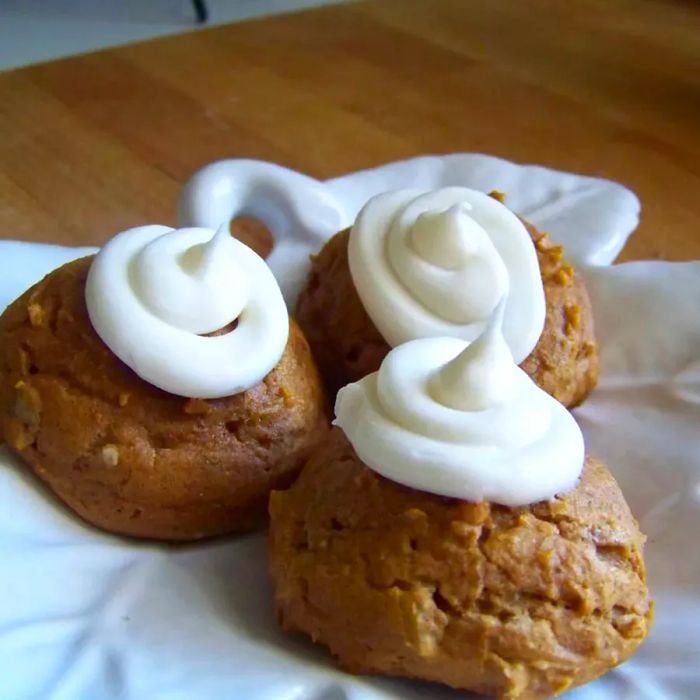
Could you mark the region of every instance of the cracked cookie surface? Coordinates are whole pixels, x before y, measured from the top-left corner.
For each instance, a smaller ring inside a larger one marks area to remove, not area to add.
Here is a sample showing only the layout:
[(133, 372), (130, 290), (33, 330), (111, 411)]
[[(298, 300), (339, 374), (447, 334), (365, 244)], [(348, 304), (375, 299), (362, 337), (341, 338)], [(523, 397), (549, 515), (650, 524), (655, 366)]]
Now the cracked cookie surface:
[(270, 563), (278, 618), (285, 631), (300, 631), (328, 647), (343, 667), (351, 672), (405, 676), (429, 680), (502, 698), (536, 699), (549, 697), (596, 678), (629, 657), (648, 634), (652, 613), (642, 553), (644, 539), (614, 479), (601, 463), (589, 457), (577, 488), (568, 494), (527, 507), (513, 508), (486, 503), (469, 503), (413, 490), (382, 478), (361, 463), (340, 430), (336, 429), (315, 453), (290, 491), (274, 491), (271, 497)]
[(111, 532), (162, 539), (194, 539), (253, 527), (264, 521), (269, 490), (290, 483), (312, 447), (327, 430), (326, 406), (321, 384), (305, 338), (292, 322), (287, 347), (278, 365), (259, 384), (242, 394), (215, 400), (191, 399), (175, 396), (146, 383), (110, 352), (93, 330), (85, 307), (84, 286), (91, 259), (83, 258), (53, 272), (9, 306), (0, 318), (0, 436), (67, 505), (88, 521)]

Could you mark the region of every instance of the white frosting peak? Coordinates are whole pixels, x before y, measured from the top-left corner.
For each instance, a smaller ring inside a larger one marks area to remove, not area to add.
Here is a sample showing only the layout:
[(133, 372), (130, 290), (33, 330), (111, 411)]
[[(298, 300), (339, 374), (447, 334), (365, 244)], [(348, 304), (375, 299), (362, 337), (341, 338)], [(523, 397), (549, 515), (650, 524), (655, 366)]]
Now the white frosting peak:
[[(288, 334), (288, 315), (279, 287), (265, 262), (252, 250), (232, 237), (225, 226), (217, 232), (203, 228), (174, 229), (163, 226), (143, 226), (126, 231), (116, 236), (103, 247), (91, 265), (86, 286), (86, 301), (91, 322), (97, 333), (114, 354), (146, 381), (166, 391), (187, 397), (216, 398), (239, 393), (258, 383), (278, 362), (286, 345)], [(204, 336), (224, 328), (236, 320), (235, 329), (214, 337)]]
[(372, 469), (390, 479), (416, 489), (471, 501), (489, 500), (511, 506), (524, 505), (553, 497), (574, 487), (584, 464), (584, 448), (581, 430), (565, 407), (536, 386), (514, 362), (501, 333), (502, 302), (484, 334), (470, 346), (460, 339), (440, 337), (415, 340), (393, 349), (385, 358), (379, 371), (341, 389), (337, 396), (335, 424), (343, 429), (360, 459)]
[(481, 336), (463, 350), (453, 359), (438, 369), (430, 380), (429, 390), (434, 399), (445, 406), (464, 411), (481, 411), (506, 402), (512, 398), (517, 379), (516, 370), (512, 354), (502, 335), (502, 324), (505, 301), (501, 301)]
[(446, 270), (455, 270), (466, 264), (470, 257), (475, 255), (488, 239), (482, 228), (467, 214), (471, 206), (465, 202), (453, 206), (443, 211), (426, 211), (419, 215), (411, 228), (411, 243), (414, 250), (422, 259)]
[(543, 329), (545, 316), (544, 292), (534, 246), (522, 222), (500, 202), (482, 193), (462, 187), (449, 187), (432, 192), (403, 190), (377, 195), (364, 206), (352, 228), (349, 243), (349, 263), (353, 281), (365, 309), (384, 338), (392, 347), (419, 337), (446, 336), (475, 340), (499, 301), (506, 297), (504, 336), (517, 362), (521, 362), (534, 347)]
[(173, 327), (199, 335), (211, 333), (224, 327), (239, 316), (247, 301), (249, 292), (245, 274), (240, 267), (235, 244), (231, 245), (232, 238), (227, 228), (222, 227), (209, 241), (193, 244), (187, 233), (194, 229), (182, 229), (176, 234), (162, 235), (146, 245), (134, 259), (131, 279), (137, 294), (152, 313)]

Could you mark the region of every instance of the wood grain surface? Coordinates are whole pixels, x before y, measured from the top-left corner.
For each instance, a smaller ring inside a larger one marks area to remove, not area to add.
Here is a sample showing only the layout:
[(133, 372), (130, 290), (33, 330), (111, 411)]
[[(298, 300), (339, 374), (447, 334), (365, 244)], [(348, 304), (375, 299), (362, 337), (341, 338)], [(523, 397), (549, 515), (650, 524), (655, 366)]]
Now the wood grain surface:
[(679, 0), (373, 0), (221, 27), (45, 64), (0, 75), (0, 234), (6, 237), (77, 244), (100, 243), (122, 228), (147, 222), (174, 223), (177, 189), (201, 165), (224, 156), (269, 159), (322, 178), (421, 154), (476, 151), (617, 180), (632, 188), (642, 200), (642, 222), (622, 258), (700, 259), (700, 3)]

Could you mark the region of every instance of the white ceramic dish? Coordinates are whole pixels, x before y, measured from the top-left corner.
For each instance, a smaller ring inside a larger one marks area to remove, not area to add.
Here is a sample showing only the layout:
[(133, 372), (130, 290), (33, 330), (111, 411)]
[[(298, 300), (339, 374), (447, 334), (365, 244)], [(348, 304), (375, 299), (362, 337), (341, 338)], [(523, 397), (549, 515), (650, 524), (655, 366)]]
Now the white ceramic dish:
[[(320, 183), (271, 166), (227, 160), (198, 173), (183, 193), (181, 220), (214, 225), (242, 210), (261, 216), (284, 242), (273, 255), (272, 264), (292, 298), (304, 274), (306, 256), (327, 236), (348, 223), (371, 193), (398, 187), (455, 184), (507, 191), (509, 204), (561, 240), (588, 280), (601, 344), (603, 371), (599, 387), (576, 415), (585, 432), (590, 452), (604, 459), (615, 474), (649, 538), (646, 551), (651, 587), (658, 603), (654, 630), (635, 658), (598, 681), (566, 695), (581, 700), (700, 698), (700, 549), (700, 317), (700, 263), (643, 262), (609, 266), (636, 224), (639, 204), (630, 192), (612, 183), (474, 155), (455, 155), (402, 162)], [(444, 700), (465, 696), (441, 687), (399, 680), (357, 678), (338, 672), (325, 652), (305, 641), (280, 634), (272, 615), (263, 534), (180, 547), (139, 544), (100, 533), (74, 518), (30, 477), (6, 451), (0, 449), (0, 699), (5, 700), (208, 700), (212, 698), (263, 700)], [(88, 251), (0, 241), (0, 308), (51, 268)]]

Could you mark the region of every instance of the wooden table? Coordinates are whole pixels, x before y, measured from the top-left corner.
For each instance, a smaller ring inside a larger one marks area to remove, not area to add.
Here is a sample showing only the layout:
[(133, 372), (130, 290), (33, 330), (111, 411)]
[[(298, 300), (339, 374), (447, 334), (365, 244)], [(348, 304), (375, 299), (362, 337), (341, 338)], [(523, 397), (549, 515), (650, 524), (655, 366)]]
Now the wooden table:
[(618, 180), (635, 190), (643, 204), (642, 223), (622, 257), (700, 258), (700, 6), (692, 0), (532, 0), (374, 0), (217, 28), (45, 64), (0, 75), (0, 231), (8, 237), (79, 244), (100, 243), (122, 228), (146, 222), (174, 223), (176, 195), (181, 184), (202, 164), (224, 157), (253, 157), (274, 161), (322, 178), (419, 154), (477, 151)]

